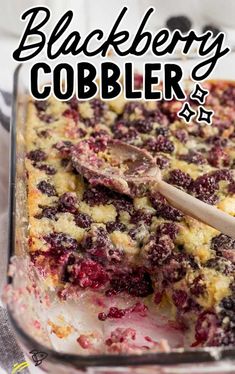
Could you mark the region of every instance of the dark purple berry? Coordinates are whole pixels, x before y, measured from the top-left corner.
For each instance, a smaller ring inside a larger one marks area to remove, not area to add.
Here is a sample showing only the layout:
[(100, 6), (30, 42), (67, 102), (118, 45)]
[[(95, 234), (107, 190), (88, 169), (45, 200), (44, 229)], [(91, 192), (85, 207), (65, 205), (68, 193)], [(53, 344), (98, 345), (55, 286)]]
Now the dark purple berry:
[(53, 175), (57, 173), (57, 170), (51, 165), (45, 164), (41, 164), (33, 163), (33, 166), (40, 170), (45, 172), (48, 175)]
[(169, 128), (164, 126), (162, 126), (157, 128), (156, 129), (156, 135), (161, 135), (165, 137), (167, 137), (169, 134)]
[(173, 152), (175, 147), (174, 146), (173, 142), (166, 137), (162, 135), (158, 135), (156, 139), (148, 139), (145, 144), (146, 149), (150, 151), (155, 152), (171, 153)]
[(233, 274), (235, 270), (235, 264), (234, 264), (230, 261), (229, 260), (222, 257), (217, 256), (214, 258), (212, 258), (207, 261), (205, 265), (206, 267), (214, 269), (217, 271), (218, 271), (223, 274), (228, 275)]
[(108, 275), (106, 271), (102, 265), (90, 259), (80, 259), (72, 265), (69, 265), (66, 272), (66, 276), (69, 282), (82, 288), (86, 288), (97, 289), (105, 285), (108, 281)]
[(38, 100), (40, 101), (35, 101), (35, 107), (37, 108), (38, 112), (41, 112), (46, 110), (48, 105), (48, 103), (45, 99), (44, 101), (42, 100)]
[(224, 147), (227, 145), (228, 141), (228, 139), (227, 138), (223, 138), (220, 136), (216, 135), (214, 136), (210, 136), (210, 137), (206, 139), (206, 143), (211, 144), (215, 146)]
[(114, 132), (114, 138), (117, 139), (118, 139), (124, 142), (131, 143), (138, 138), (138, 134), (137, 130), (133, 127), (130, 127), (128, 128), (122, 125), (118, 125), (120, 126), (117, 126)]
[(212, 149), (208, 152), (208, 156), (207, 159), (210, 165), (214, 167), (220, 168), (225, 166), (229, 166), (230, 161), (230, 157), (229, 156), (223, 148), (219, 146), (215, 146), (211, 148)]
[(189, 174), (184, 172), (179, 169), (174, 169), (169, 172), (169, 174), (168, 183), (173, 184), (180, 187), (184, 188), (186, 191), (192, 182), (193, 181)]
[(174, 283), (179, 281), (185, 277), (187, 270), (187, 269), (190, 265), (189, 261), (184, 255), (180, 253), (181, 254), (175, 254), (169, 257), (164, 265), (162, 269), (163, 276), (165, 281), (170, 283)]
[(188, 297), (187, 293), (185, 291), (181, 290), (175, 290), (172, 295), (172, 299), (175, 306), (180, 310), (182, 310), (187, 307)]
[(122, 232), (126, 230), (126, 226), (122, 223), (117, 221), (112, 221), (114, 222), (108, 222), (106, 225), (106, 226), (108, 233), (112, 233), (114, 231), (120, 231)]
[(235, 87), (233, 86), (229, 86), (223, 91), (222, 100), (222, 104), (228, 105), (229, 106), (234, 107), (235, 99)]
[(169, 206), (165, 199), (162, 200), (158, 198), (160, 196), (155, 194), (150, 196), (150, 200), (153, 206), (156, 211), (156, 215), (165, 219), (168, 219), (174, 221), (179, 221), (182, 219), (183, 215), (180, 211), (173, 207)]
[(152, 282), (149, 274), (144, 268), (138, 267), (139, 268), (134, 268), (130, 270), (129, 269), (125, 271), (116, 272), (113, 276), (110, 282), (111, 288), (106, 292), (107, 296), (115, 295), (123, 292), (127, 293), (132, 296), (141, 297), (145, 297), (153, 293)]
[(138, 120), (133, 123), (133, 126), (139, 133), (148, 134), (152, 131), (153, 127), (153, 123), (148, 119), (144, 119), (146, 120)]
[(200, 275), (198, 275), (192, 282), (190, 285), (190, 290), (191, 294), (197, 297), (201, 296), (205, 293), (206, 289), (206, 285), (204, 277)]
[(179, 129), (175, 131), (174, 135), (181, 143), (185, 144), (188, 140), (188, 132), (186, 130), (182, 129)]
[(44, 113), (40, 113), (38, 116), (40, 120), (48, 124), (52, 123), (53, 121), (54, 123), (54, 119), (51, 115)]
[(52, 220), (56, 220), (56, 215), (58, 211), (56, 207), (43, 207), (41, 213), (40, 213), (34, 217), (38, 219), (47, 218)]
[(61, 141), (57, 143), (54, 145), (54, 149), (55, 147), (60, 153), (60, 155), (64, 158), (69, 157), (71, 153), (71, 149), (73, 145), (74, 144), (70, 141)]
[(78, 108), (78, 98), (77, 100), (76, 96), (74, 96), (68, 101), (66, 102), (69, 104), (70, 108), (76, 110), (77, 112)]
[(43, 151), (39, 149), (33, 151), (31, 151), (27, 154), (27, 158), (31, 160), (32, 161), (36, 162), (45, 161), (47, 157), (46, 153)]
[(191, 20), (187, 17), (183, 15), (178, 15), (180, 16), (173, 16), (167, 19), (166, 24), (167, 28), (171, 31), (179, 30), (183, 33), (187, 33), (191, 28), (192, 24)]
[(131, 214), (133, 210), (133, 203), (131, 199), (128, 196), (117, 194), (116, 193), (112, 200), (112, 204), (114, 205), (118, 212), (122, 211), (126, 211)]
[(133, 224), (138, 224), (142, 222), (148, 226), (150, 226), (152, 221), (152, 214), (146, 212), (142, 210), (138, 210), (136, 211), (132, 214), (130, 222)]
[(37, 187), (42, 193), (47, 195), (48, 196), (56, 196), (57, 194), (54, 186), (50, 183), (44, 180), (38, 183)]
[(64, 233), (52, 233), (45, 236), (44, 235), (44, 239), (49, 245), (50, 243), (51, 248), (55, 250), (60, 249), (68, 251), (76, 251), (78, 248), (78, 244), (77, 240), (68, 235)]
[(222, 31), (216, 26), (212, 24), (206, 24), (208, 25), (204, 25), (202, 29), (202, 32), (205, 33), (205, 32), (210, 31), (212, 32), (212, 36), (215, 37)]
[(156, 163), (161, 170), (162, 170), (168, 167), (170, 163), (170, 161), (167, 157), (160, 155), (159, 154), (156, 158)]
[(234, 312), (235, 308), (235, 296), (229, 296), (227, 297), (226, 297), (222, 300), (220, 304), (222, 308), (226, 309), (227, 310), (233, 310)]
[(184, 155), (180, 155), (179, 158), (181, 160), (183, 160), (189, 163), (191, 163), (199, 165), (205, 164), (207, 162), (205, 158), (201, 153), (194, 151), (189, 151), (188, 153)]
[(58, 209), (62, 212), (66, 212), (75, 213), (77, 209), (76, 206), (77, 202), (77, 198), (76, 193), (71, 192), (67, 192), (65, 193), (59, 197), (58, 205)]
[(83, 199), (88, 205), (92, 206), (99, 205), (103, 205), (107, 204), (110, 200), (109, 193), (108, 189), (102, 186), (98, 186), (96, 187), (90, 187), (84, 192)]
[(173, 249), (174, 249), (174, 245), (172, 241), (169, 236), (163, 236), (156, 240), (151, 240), (148, 246), (148, 249), (147, 258), (149, 262), (152, 266), (161, 266), (167, 259), (171, 254)]
[(211, 246), (211, 248), (215, 250), (216, 252), (220, 252), (222, 250), (235, 250), (235, 239), (232, 238), (224, 234), (220, 234), (212, 239)]
[(91, 217), (87, 214), (83, 213), (77, 213), (74, 218), (75, 222), (78, 227), (86, 229), (86, 228), (90, 228), (92, 221)]
[(157, 228), (156, 233), (156, 237), (159, 238), (166, 235), (170, 237), (173, 241), (174, 240), (179, 232), (179, 228), (175, 223), (171, 222), (164, 222), (166, 223), (161, 223)]

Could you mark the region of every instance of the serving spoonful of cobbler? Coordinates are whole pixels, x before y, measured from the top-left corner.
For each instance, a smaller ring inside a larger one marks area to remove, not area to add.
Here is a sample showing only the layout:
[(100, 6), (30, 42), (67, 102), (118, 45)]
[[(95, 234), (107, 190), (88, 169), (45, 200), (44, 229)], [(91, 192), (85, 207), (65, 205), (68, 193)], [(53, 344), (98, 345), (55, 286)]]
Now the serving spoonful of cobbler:
[(235, 238), (235, 218), (215, 207), (201, 201), (195, 197), (173, 186), (162, 180), (161, 176), (161, 172), (157, 165), (155, 160), (147, 151), (120, 141), (105, 138), (98, 141), (103, 143), (97, 147), (96, 140), (92, 138), (80, 142), (73, 147), (72, 154), (72, 162), (75, 169), (86, 178), (92, 185), (103, 185), (118, 192), (134, 197), (142, 194), (148, 190), (155, 190), (162, 194), (169, 202), (170, 204), (184, 213), (205, 223), (211, 226), (225, 234)]

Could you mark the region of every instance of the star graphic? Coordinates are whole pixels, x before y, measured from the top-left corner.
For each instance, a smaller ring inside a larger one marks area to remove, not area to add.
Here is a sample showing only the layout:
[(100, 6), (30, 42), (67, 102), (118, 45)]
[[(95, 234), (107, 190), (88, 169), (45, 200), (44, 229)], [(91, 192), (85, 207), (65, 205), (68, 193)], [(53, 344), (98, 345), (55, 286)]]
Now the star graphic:
[(212, 116), (214, 115), (214, 111), (212, 110), (206, 110), (203, 106), (199, 106), (197, 121), (200, 122), (204, 122), (208, 124), (209, 125), (213, 124), (212, 123)]
[(189, 123), (191, 121), (192, 117), (194, 117), (196, 114), (197, 113), (193, 110), (191, 108), (188, 102), (185, 102), (182, 108), (178, 113), (178, 117), (184, 118), (185, 122)]
[(197, 83), (195, 86), (194, 91), (191, 93), (190, 98), (197, 101), (201, 104), (203, 104), (205, 103), (205, 99), (206, 97), (209, 93), (209, 91), (204, 89)]

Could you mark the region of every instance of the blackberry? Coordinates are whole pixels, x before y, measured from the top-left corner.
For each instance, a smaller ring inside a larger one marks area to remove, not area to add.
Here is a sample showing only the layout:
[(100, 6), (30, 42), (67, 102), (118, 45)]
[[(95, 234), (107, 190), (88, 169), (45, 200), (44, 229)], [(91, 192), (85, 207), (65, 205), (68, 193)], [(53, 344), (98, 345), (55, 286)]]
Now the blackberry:
[(156, 211), (156, 215), (165, 219), (171, 220), (174, 221), (179, 221), (182, 219), (183, 215), (180, 211), (173, 207), (169, 205), (168, 204), (164, 198), (163, 201), (159, 199), (159, 196), (155, 194), (156, 195), (150, 195), (150, 200), (152, 204), (152, 205)]
[(70, 108), (75, 110), (78, 111), (78, 100), (75, 95), (71, 98), (71, 99), (66, 102), (69, 104)]
[(165, 168), (169, 167), (170, 163), (170, 161), (167, 157), (160, 155), (159, 154), (156, 158), (156, 163), (161, 170), (165, 169)]
[(66, 234), (61, 232), (59, 233), (54, 232), (43, 237), (44, 239), (54, 250), (61, 249), (68, 251), (76, 251), (78, 248), (78, 244), (77, 240)]
[(105, 151), (107, 147), (107, 136), (98, 136), (100, 137), (92, 138), (91, 138), (87, 141), (89, 145), (90, 149), (96, 153)]
[(32, 161), (36, 162), (45, 161), (47, 158), (47, 156), (45, 152), (39, 149), (31, 151), (27, 154), (27, 158), (31, 160)]
[(213, 135), (215, 136), (210, 136), (210, 137), (206, 139), (206, 143), (211, 144), (215, 146), (224, 147), (227, 145), (228, 141), (228, 139), (227, 138), (223, 138), (217, 135)]
[(234, 264), (230, 261), (229, 260), (219, 256), (215, 256), (217, 257), (208, 260), (205, 265), (206, 267), (214, 269), (222, 273), (222, 274), (229, 275), (234, 273), (235, 271), (235, 264)]
[(180, 16), (174, 16), (167, 19), (166, 24), (167, 28), (171, 31), (179, 30), (183, 33), (187, 33), (190, 29), (192, 25), (192, 24), (191, 20), (187, 17), (183, 15), (178, 15)]
[(224, 234), (220, 234), (212, 239), (211, 244), (211, 248), (217, 252), (219, 252), (222, 250), (235, 250), (235, 239), (232, 238)]
[(121, 125), (120, 127), (119, 125), (119, 129), (114, 132), (114, 138), (117, 139), (118, 139), (124, 142), (130, 143), (137, 139), (138, 138), (138, 134), (137, 130), (133, 127), (127, 128)]
[(86, 288), (97, 289), (105, 285), (108, 281), (108, 275), (105, 270), (103, 266), (94, 261), (90, 259), (80, 259), (74, 264), (68, 266), (66, 270), (67, 272), (68, 281), (75, 285), (80, 286), (82, 288)]
[(44, 113), (40, 113), (38, 116), (40, 120), (48, 124), (52, 123), (53, 121), (54, 123), (54, 119), (51, 115)]
[(229, 296), (227, 297), (226, 297), (222, 300), (220, 304), (222, 308), (226, 309), (227, 310), (233, 310), (234, 312), (235, 304), (235, 296)]
[(169, 128), (167, 127), (162, 127), (164, 126), (160, 127), (156, 129), (156, 133), (157, 135), (161, 135), (167, 137), (169, 134)]
[(43, 207), (41, 213), (40, 213), (34, 217), (38, 219), (47, 218), (52, 220), (56, 220), (56, 215), (58, 212), (57, 208), (55, 207)]
[(185, 144), (188, 140), (189, 137), (187, 131), (183, 129), (179, 129), (175, 131), (174, 135), (181, 143)]
[(109, 194), (109, 190), (106, 188), (102, 186), (98, 186), (94, 187), (90, 187), (84, 192), (83, 199), (86, 203), (92, 207), (96, 205), (103, 205), (107, 204), (110, 200)]
[(104, 113), (104, 112), (107, 108), (107, 104), (99, 99), (93, 99), (90, 103), (91, 106), (93, 110), (94, 114), (94, 118), (97, 124), (99, 122)]
[(206, 24), (208, 25), (204, 25), (202, 29), (203, 34), (204, 33), (208, 31), (211, 31), (214, 38), (215, 37), (222, 31), (218, 28), (218, 27), (212, 24)]
[(64, 117), (71, 119), (76, 123), (78, 122), (79, 118), (79, 114), (77, 110), (69, 108), (70, 109), (66, 109), (63, 114)]
[(90, 228), (92, 221), (91, 217), (87, 214), (83, 213), (77, 213), (74, 218), (75, 222), (78, 227), (86, 229), (86, 228)]
[(188, 258), (185, 255), (181, 254), (174, 254), (168, 258), (166, 263), (162, 268), (162, 272), (164, 280), (168, 283), (174, 283), (179, 281), (186, 276), (187, 269), (190, 265)]
[(149, 246), (147, 257), (148, 260), (152, 266), (161, 266), (171, 254), (173, 249), (174, 249), (174, 245), (171, 239), (167, 236), (165, 236), (161, 237), (156, 241), (154, 240), (150, 241)]
[(122, 232), (126, 230), (126, 226), (123, 223), (116, 221), (112, 222), (108, 222), (106, 225), (106, 226), (108, 233), (112, 233), (114, 231), (120, 231)]
[(194, 278), (194, 279), (190, 285), (190, 290), (191, 294), (197, 297), (198, 297), (204, 294), (206, 290), (206, 286), (205, 281), (203, 276), (199, 275), (198, 276)]
[(187, 293), (185, 291), (181, 290), (175, 290), (172, 295), (172, 299), (174, 304), (178, 309), (182, 310), (187, 307), (188, 297)]
[(51, 196), (56, 196), (57, 194), (54, 186), (50, 183), (44, 180), (38, 183), (37, 187), (43, 194), (45, 194), (50, 197)]
[(138, 267), (130, 270), (122, 271), (114, 273), (110, 282), (111, 287), (106, 293), (107, 296), (118, 294), (123, 292), (127, 293), (132, 296), (141, 297), (145, 297), (153, 293), (153, 290), (150, 275), (144, 268)]
[(138, 109), (138, 112), (143, 113), (144, 111), (144, 105), (142, 103), (138, 102), (129, 102), (125, 105), (124, 109), (123, 114), (127, 114), (129, 115), (134, 114)]
[(64, 158), (68, 157), (68, 155), (69, 157), (71, 153), (71, 149), (73, 145), (74, 144), (70, 141), (61, 141), (57, 143), (52, 146), (59, 151), (60, 155)]
[(33, 166), (38, 169), (45, 172), (48, 175), (53, 175), (57, 173), (57, 171), (52, 165), (44, 164), (33, 163)]
[(133, 127), (140, 133), (144, 134), (148, 134), (152, 131), (153, 127), (153, 123), (148, 119), (144, 120), (138, 120), (133, 123)]
[(75, 213), (77, 209), (76, 206), (77, 202), (77, 198), (76, 193), (71, 192), (67, 192), (65, 193), (59, 197), (58, 205), (58, 209), (62, 212), (66, 212)]
[(234, 107), (235, 97), (235, 90), (234, 86), (229, 86), (228, 88), (223, 91), (222, 100), (222, 104), (228, 105), (232, 107)]
[(155, 152), (171, 153), (173, 152), (175, 148), (173, 142), (166, 137), (162, 135), (158, 135), (156, 139), (151, 138), (146, 141), (145, 145), (146, 149), (150, 151)]
[(133, 224), (138, 224), (142, 222), (148, 226), (152, 225), (151, 224), (152, 218), (152, 214), (146, 212), (142, 210), (137, 210), (136, 212), (135, 210), (133, 214), (132, 214), (130, 222)]
[(37, 108), (38, 112), (42, 112), (46, 110), (48, 106), (48, 102), (45, 100), (46, 101), (40, 100), (36, 101), (35, 102), (35, 107)]
[(167, 223), (161, 223), (157, 228), (156, 233), (156, 237), (159, 238), (166, 235), (170, 237), (173, 241), (174, 240), (179, 232), (179, 228), (175, 223), (169, 222), (170, 223), (166, 222)]
[(115, 194), (112, 199), (112, 204), (114, 205), (118, 212), (123, 211), (125, 211), (129, 213), (130, 214), (132, 214), (134, 207), (133, 209), (133, 204), (132, 199), (127, 196), (119, 194)]
[(195, 151), (189, 151), (188, 153), (184, 155), (180, 155), (179, 158), (181, 160), (183, 160), (189, 163), (192, 163), (197, 165), (201, 165), (207, 163), (207, 161), (204, 156), (200, 153)]
[(207, 159), (210, 165), (214, 167), (220, 168), (225, 166), (229, 166), (230, 162), (230, 158), (229, 156), (223, 148), (219, 146), (215, 146), (211, 148), (212, 149), (208, 152), (208, 156)]
[(172, 169), (169, 174), (168, 183), (173, 184), (180, 187), (184, 188), (186, 191), (193, 181), (189, 174), (184, 172), (179, 169)]

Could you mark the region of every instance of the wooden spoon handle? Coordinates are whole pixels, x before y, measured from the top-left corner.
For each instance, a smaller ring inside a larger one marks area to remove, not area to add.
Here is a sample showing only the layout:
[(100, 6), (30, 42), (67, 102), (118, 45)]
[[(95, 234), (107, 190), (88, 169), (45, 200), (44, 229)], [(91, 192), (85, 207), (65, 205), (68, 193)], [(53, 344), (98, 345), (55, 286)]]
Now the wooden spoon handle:
[(205, 223), (206, 224), (211, 226), (225, 234), (235, 239), (235, 218), (224, 212), (212, 206), (201, 201), (194, 197), (171, 185), (161, 180), (157, 184), (157, 189), (162, 195), (166, 197), (169, 202), (175, 207), (180, 210), (184, 213)]

